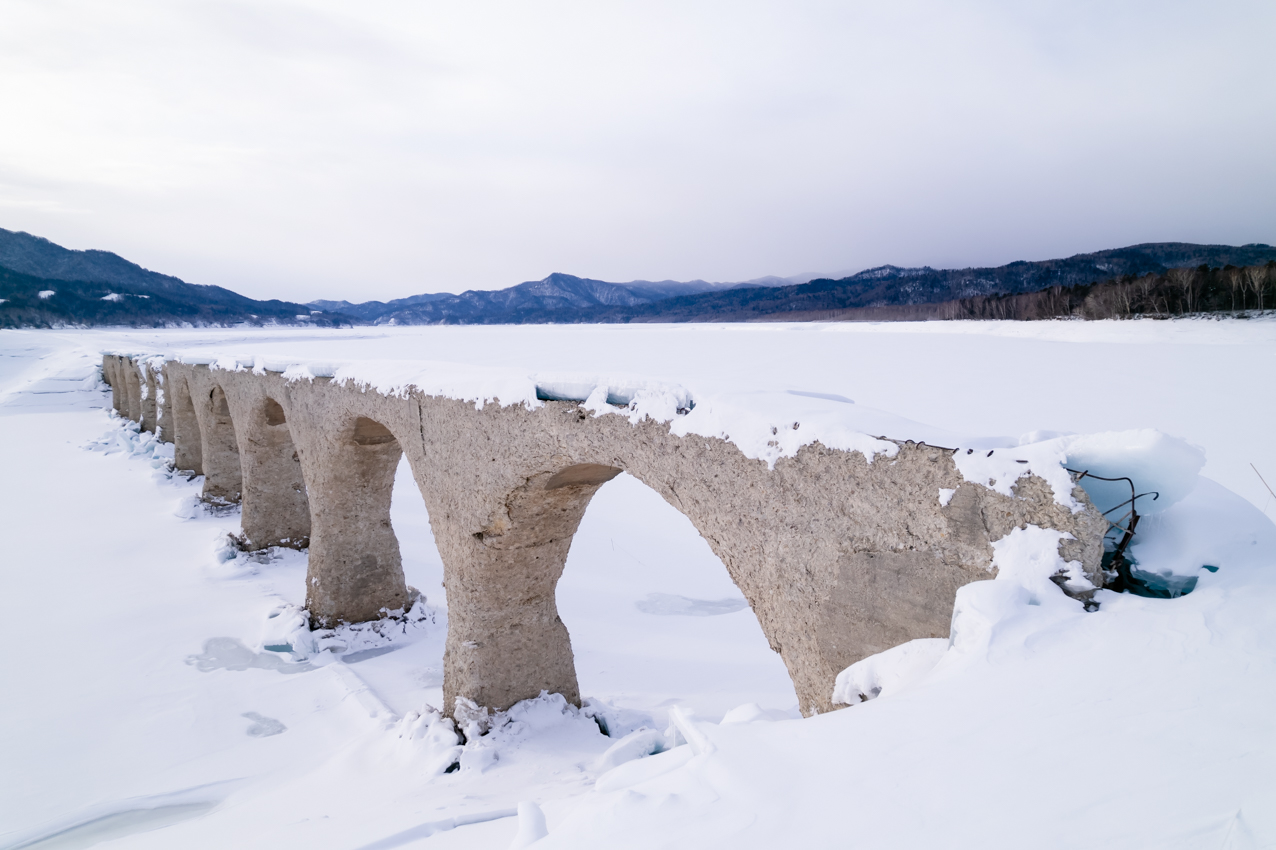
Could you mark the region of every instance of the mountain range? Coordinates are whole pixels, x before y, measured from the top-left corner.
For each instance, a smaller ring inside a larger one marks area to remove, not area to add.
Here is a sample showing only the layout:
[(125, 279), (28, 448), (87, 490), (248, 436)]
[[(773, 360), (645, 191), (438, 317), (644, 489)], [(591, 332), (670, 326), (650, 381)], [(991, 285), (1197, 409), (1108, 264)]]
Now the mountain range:
[(104, 326), (160, 327), (173, 325), (210, 326), (237, 324), (305, 324), (327, 326), (352, 323), (351, 317), (331, 315), (303, 304), (278, 300), (258, 301), (219, 286), (191, 284), (177, 278), (145, 269), (111, 252), (96, 250), (68, 250), (44, 238), (0, 228), (0, 327)]
[(386, 302), (373, 301), (356, 304), (345, 301), (313, 301), (308, 304), (314, 308), (350, 315), (367, 322), (405, 324), (470, 323), (502, 323), (509, 318), (519, 322), (524, 316), (562, 316), (600, 308), (629, 309), (671, 298), (742, 289), (753, 289), (789, 282), (779, 278), (766, 278), (743, 283), (711, 283), (700, 280), (685, 282), (676, 281), (613, 283), (560, 273), (553, 273), (541, 280), (525, 282), (509, 288), (494, 291), (472, 290), (456, 295), (448, 293), (424, 294)]
[(1247, 266), (1276, 261), (1276, 248), (1265, 244), (1234, 246), (1181, 243), (1149, 243), (1044, 261), (1022, 261), (989, 268), (943, 269), (881, 266), (840, 278), (792, 279), (769, 277), (736, 283), (657, 281), (609, 282), (559, 273), (500, 290), (421, 294), (385, 302), (313, 301), (308, 304), (254, 300), (218, 286), (198, 285), (142, 268), (110, 252), (69, 250), (38, 236), (0, 229), (0, 327), (123, 325), (138, 326), (264, 324), (327, 326), (362, 324), (482, 324), (620, 322), (763, 321), (803, 318), (849, 308), (936, 303), (975, 296), (1018, 293), (1166, 272), (1170, 268)]

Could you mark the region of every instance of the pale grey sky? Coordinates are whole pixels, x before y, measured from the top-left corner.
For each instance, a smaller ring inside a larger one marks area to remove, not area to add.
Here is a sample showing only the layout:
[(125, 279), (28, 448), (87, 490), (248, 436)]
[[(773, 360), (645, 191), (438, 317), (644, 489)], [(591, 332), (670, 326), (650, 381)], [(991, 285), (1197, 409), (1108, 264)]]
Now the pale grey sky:
[(557, 271), (617, 281), (639, 278), (733, 280), (894, 264), (953, 267), (1045, 258), (1145, 241), (1276, 242), (1276, 2), (721, 2), (293, 2), (0, 0), (0, 226), (40, 234), (71, 248), (103, 248), (192, 282), (224, 285), (255, 297), (385, 299), (426, 291), (500, 288)]

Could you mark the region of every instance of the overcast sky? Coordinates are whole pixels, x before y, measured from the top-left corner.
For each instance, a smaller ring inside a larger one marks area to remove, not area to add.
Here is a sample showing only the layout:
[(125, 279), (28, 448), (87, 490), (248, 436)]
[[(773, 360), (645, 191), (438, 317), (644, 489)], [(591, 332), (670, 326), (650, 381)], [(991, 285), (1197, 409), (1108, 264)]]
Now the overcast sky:
[(1046, 258), (1146, 241), (1276, 242), (1276, 2), (1232, 2), (740, 2), (240, 2), (0, 0), (0, 224), (76, 248), (102, 248), (191, 282), (221, 284), (255, 297), (385, 299), (421, 292), (500, 288), (558, 271), (609, 280), (660, 279), (744, 280), (770, 274), (852, 271), (885, 263), (952, 267)]

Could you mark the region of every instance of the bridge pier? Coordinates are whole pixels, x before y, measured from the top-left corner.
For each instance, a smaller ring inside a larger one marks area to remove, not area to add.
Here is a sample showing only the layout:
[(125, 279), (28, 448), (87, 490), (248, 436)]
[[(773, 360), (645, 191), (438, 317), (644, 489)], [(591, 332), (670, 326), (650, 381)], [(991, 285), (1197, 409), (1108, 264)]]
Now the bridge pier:
[(147, 368), (152, 377), (156, 410), (156, 432), (161, 442), (174, 443), (172, 413), (172, 405), (168, 403), (168, 370), (167, 363), (163, 363), (156, 367)]
[(126, 388), (126, 416), (131, 420), (139, 423), (139, 428), (142, 423), (142, 413), (140, 379), (135, 360), (126, 357), (122, 362), (123, 382)]
[(573, 536), (596, 490), (623, 470), (608, 465), (584, 463), (529, 475), (521, 485), (492, 503), (491, 519), (478, 531), (452, 521), (432, 522), (446, 568), (450, 627), (445, 658), (445, 705), (454, 705), (456, 697), (466, 697), (481, 705), (504, 708), (543, 690), (564, 695), (568, 701), (579, 705), (580, 697), (570, 638), (556, 608), (556, 587), (565, 566)]
[(187, 369), (187, 385), (199, 430), (201, 450), (200, 456), (202, 469), (205, 478), (202, 495), (205, 500), (217, 504), (232, 504), (240, 502), (242, 491), (242, 474), (238, 440), (233, 419), (224, 391), (207, 366), (198, 366)]
[(203, 461), (202, 438), (186, 371), (187, 367), (171, 363), (165, 366), (168, 373), (166, 404), (171, 422), (174, 448), (174, 464), (176, 469), (191, 472), (196, 475), (203, 475)]
[(116, 355), (105, 355), (103, 359), (103, 365), (102, 369), (103, 379), (112, 390), (111, 397), (112, 406), (116, 413), (122, 416), (126, 416), (126, 392), (123, 385), (120, 366), (120, 358)]
[(136, 362), (134, 369), (138, 373), (139, 383), (140, 411), (140, 430), (152, 433), (156, 432), (158, 420), (158, 389), (154, 372), (146, 362)]
[(416, 436), (412, 423), (405, 420), (407, 402), (349, 388), (328, 388), (326, 379), (289, 384), (287, 414), (304, 476), (311, 521), (306, 605), (315, 623), (322, 626), (381, 619), (389, 612), (406, 610), (413, 602), (405, 581), (398, 541), (389, 519), (395, 474), (403, 451), (399, 436)]
[(299, 454), (294, 444), (284, 408), (267, 390), (284, 396), (282, 382), (268, 383), (260, 380), (236, 380), (233, 374), (218, 382), (230, 412), (237, 440), (241, 477), (242, 530), (249, 550), (280, 546), (300, 549), (308, 547), (311, 530), (310, 508)]

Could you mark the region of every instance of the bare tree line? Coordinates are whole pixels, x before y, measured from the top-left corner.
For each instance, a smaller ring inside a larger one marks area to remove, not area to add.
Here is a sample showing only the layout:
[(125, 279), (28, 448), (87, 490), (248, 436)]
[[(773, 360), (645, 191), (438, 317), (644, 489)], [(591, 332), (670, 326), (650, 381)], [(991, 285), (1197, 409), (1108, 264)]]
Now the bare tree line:
[(1215, 268), (1205, 267), (1169, 269), (1166, 273), (1131, 276), (1077, 286), (1054, 286), (1037, 292), (981, 296), (929, 304), (891, 305), (785, 314), (767, 318), (782, 321), (903, 321), (981, 319), (1002, 320), (1035, 320), (1065, 318), (1100, 319), (1177, 316), (1214, 313), (1240, 314), (1276, 308), (1276, 260), (1262, 265)]

